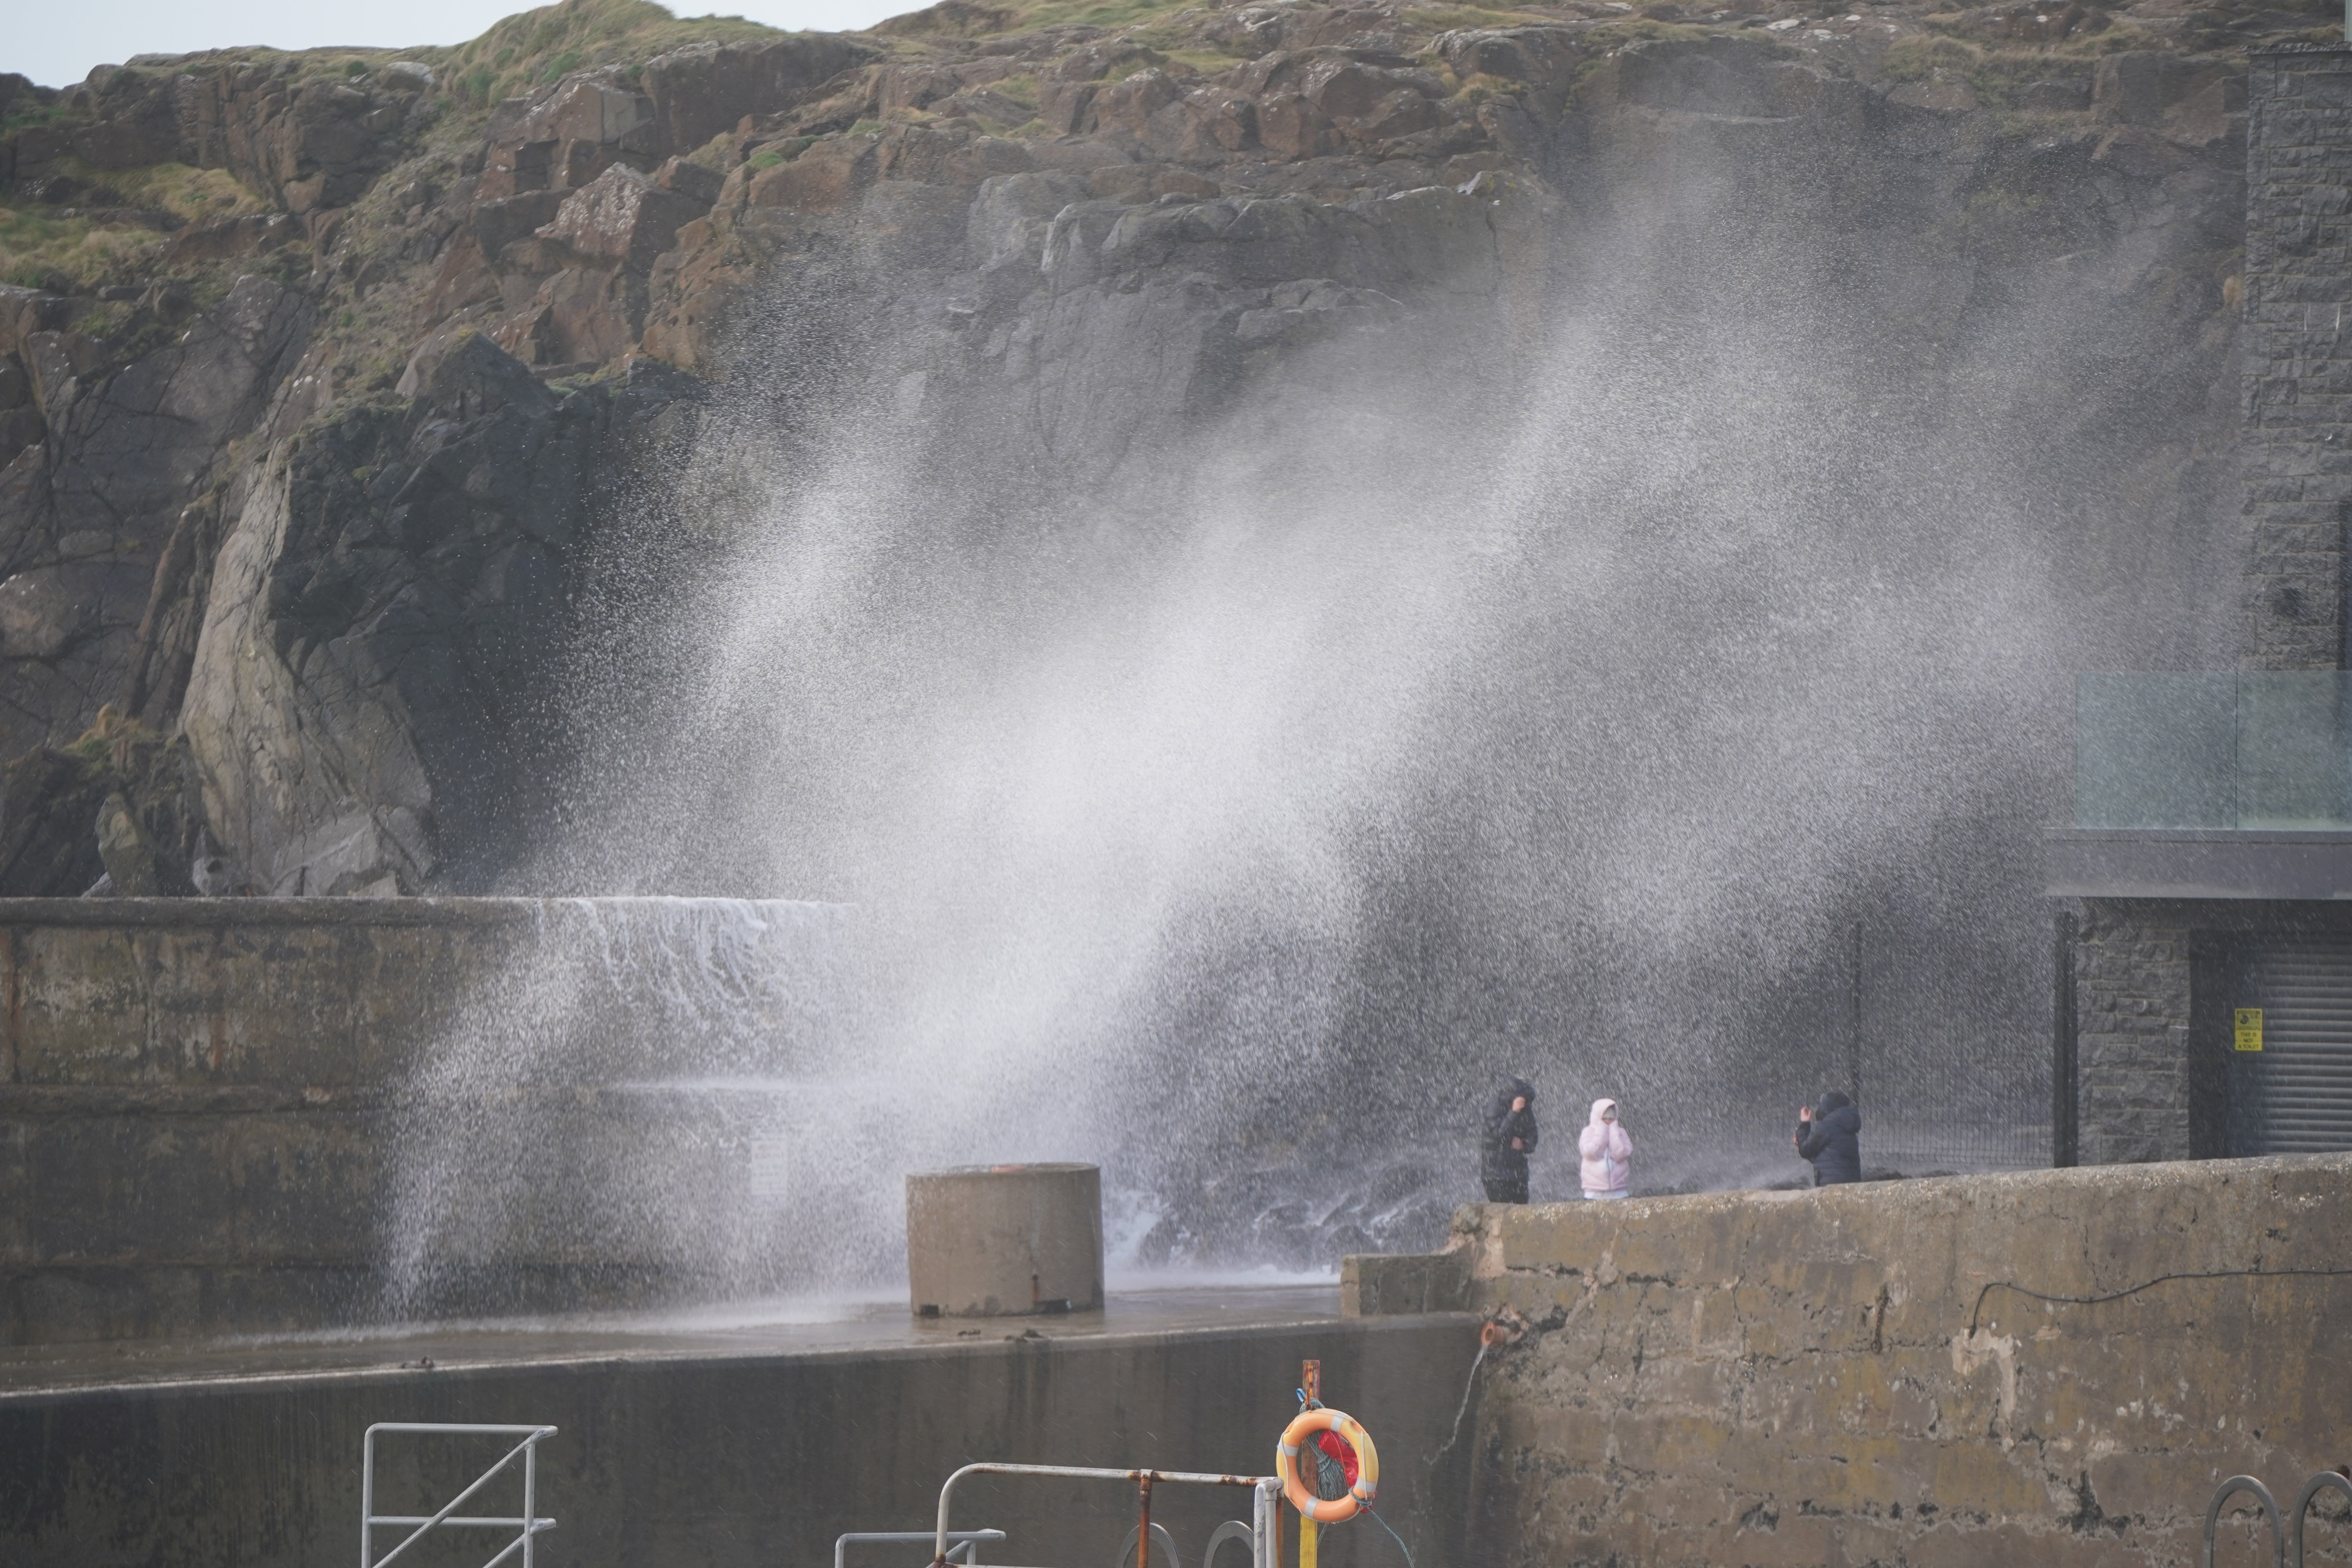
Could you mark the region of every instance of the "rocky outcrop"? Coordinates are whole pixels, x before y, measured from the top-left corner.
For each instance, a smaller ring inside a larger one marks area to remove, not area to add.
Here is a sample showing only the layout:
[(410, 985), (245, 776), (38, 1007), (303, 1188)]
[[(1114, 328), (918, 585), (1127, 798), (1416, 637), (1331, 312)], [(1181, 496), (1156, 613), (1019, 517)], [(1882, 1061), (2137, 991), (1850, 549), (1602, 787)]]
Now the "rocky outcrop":
[(139, 896), (184, 896), (194, 893), (198, 863), (213, 858), (219, 864), (224, 881), (235, 879), (228, 862), (219, 859), (206, 826), (196, 773), (185, 738), (163, 736), (110, 708), (101, 709), (91, 730), (64, 747), (39, 747), (9, 763), (0, 788), (0, 896), (70, 897), (94, 891)]
[[(124, 365), (111, 344), (62, 324), (74, 319), (67, 299), (21, 290), (0, 304), (0, 401), (16, 386), (29, 440), (0, 471), (0, 746), (14, 753), (78, 735), (105, 702), (130, 701), (155, 628), (146, 624), (159, 563), (194, 496), (223, 468), (229, 445), (252, 428), (294, 363), (310, 308), (305, 298), (269, 279), (247, 275), (213, 309), (194, 313), (169, 345)], [(158, 689), (168, 708), (178, 694)]]
[[(1607, 300), (1620, 280), (1592, 237), (1633, 208), (1696, 237), (1805, 228), (1847, 265), (1834, 285), (1912, 301), (1908, 365), (1965, 352), (1979, 309), (2031, 295), (2059, 269), (2112, 318), (2136, 382), (2165, 392), (2135, 415), (2161, 491), (2189, 506), (2206, 388), (2219, 384), (2241, 208), (2241, 44), (2302, 26), (2283, 13), (2183, 19), (2157, 5), (2036, 14), (1892, 5), (1831, 19), (1764, 0), (1706, 17), (1574, 0), (1450, 30), (1393, 5), (1268, 4), (1154, 13), (1124, 26), (1026, 26), (1016, 11), (952, 0), (862, 36), (664, 33), (657, 49), (551, 53), (508, 70), (501, 54), (139, 57), (61, 93), (0, 77), (0, 174), (9, 199), (101, 236), (142, 235), (139, 268), (77, 277), (64, 251), (0, 294), (0, 756), (65, 744), (107, 704), (189, 739), (217, 844), (266, 889), (404, 890), (483, 884), (520, 859), (563, 744), (557, 669), (611, 490), (693, 421), (701, 382), (729, 378), (740, 354), (793, 367), (773, 395), (804, 413), (833, 400), (921, 418), (929, 457), (973, 489), (981, 471), (1070, 492), (1140, 477), (1168, 433), (1341, 381), (1370, 344), (1469, 384), (1507, 376), (1552, 310)], [(189, 217), (157, 196), (168, 164), (232, 175), (247, 195)], [(2096, 395), (2053, 422), (2080, 436), (2128, 421)], [(550, 8), (532, 37), (589, 23), (578, 4)]]
[(479, 333), (463, 333), (411, 364), (413, 400), (362, 405), (312, 423), (266, 458), (218, 552), (183, 720), (205, 781), (207, 815), (263, 891), (283, 893), (402, 892), (488, 883), (518, 854), (548, 808), (547, 786), (562, 741), (552, 700), (593, 498), (657, 447), (676, 447), (695, 388), (650, 363), (617, 383), (560, 393)]

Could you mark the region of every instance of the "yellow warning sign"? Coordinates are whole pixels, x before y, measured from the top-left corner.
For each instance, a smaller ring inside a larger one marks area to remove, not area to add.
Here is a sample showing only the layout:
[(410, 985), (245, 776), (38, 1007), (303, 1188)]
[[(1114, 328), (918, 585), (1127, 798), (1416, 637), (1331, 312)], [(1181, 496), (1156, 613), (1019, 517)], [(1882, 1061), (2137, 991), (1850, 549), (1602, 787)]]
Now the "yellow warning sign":
[(2258, 1052), (2263, 1049), (2263, 1010), (2260, 1008), (2239, 1008), (2234, 1010), (2234, 1048), (2240, 1052)]

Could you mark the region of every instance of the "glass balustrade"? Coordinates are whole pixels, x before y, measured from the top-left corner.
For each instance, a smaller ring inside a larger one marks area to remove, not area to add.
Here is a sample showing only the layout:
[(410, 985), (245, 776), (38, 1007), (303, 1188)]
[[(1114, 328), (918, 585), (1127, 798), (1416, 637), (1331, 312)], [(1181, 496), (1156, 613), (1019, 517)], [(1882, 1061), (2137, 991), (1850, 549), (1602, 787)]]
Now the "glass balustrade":
[(2078, 677), (2076, 698), (2075, 826), (2085, 828), (2252, 830), (2352, 830), (2352, 671), (2232, 673), (2091, 673)]

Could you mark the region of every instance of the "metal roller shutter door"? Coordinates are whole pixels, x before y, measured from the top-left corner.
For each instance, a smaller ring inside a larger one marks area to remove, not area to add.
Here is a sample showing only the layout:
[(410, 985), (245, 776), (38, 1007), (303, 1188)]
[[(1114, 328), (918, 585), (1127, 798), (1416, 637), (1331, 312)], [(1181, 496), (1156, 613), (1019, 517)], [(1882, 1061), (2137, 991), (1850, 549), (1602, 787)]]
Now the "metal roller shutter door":
[(2352, 946), (2282, 941), (2252, 945), (2242, 951), (2237, 1006), (2261, 1006), (2263, 1011), (2262, 1051), (2231, 1053), (2230, 1148), (2233, 1154), (2275, 1154), (2352, 1150)]

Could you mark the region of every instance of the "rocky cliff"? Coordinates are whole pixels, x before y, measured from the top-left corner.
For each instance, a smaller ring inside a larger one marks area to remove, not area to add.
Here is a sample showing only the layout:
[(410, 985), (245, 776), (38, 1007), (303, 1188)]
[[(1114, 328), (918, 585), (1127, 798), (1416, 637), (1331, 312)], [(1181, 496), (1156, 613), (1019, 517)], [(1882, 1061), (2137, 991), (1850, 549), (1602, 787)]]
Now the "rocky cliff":
[[(1097, 485), (1166, 431), (1329, 374), (1331, 344), (1381, 338), (1443, 376), (1502, 380), (1547, 321), (1617, 289), (1611, 238), (1637, 210), (1736, 247), (1741, 231), (1808, 232), (1823, 288), (1907, 324), (1877, 369), (1895, 393), (1961, 361), (1982, 321), (2063, 279), (2110, 350), (2046, 423), (2131, 482), (2077, 509), (2166, 534), (2165, 518), (2206, 526), (2234, 404), (2231, 365), (2242, 201), (2242, 48), (2326, 28), (2326, 15), (2172, 0), (2046, 7), (1890, 3), (1823, 16), (1791, 0), (1445, 7), (1278, 3), (1189, 8), (943, 3), (857, 36), (792, 35), (616, 0), (563, 0), (455, 49), (139, 57), (60, 92), (0, 76), (0, 750), (11, 758), (0, 893), (79, 893), (95, 869), (94, 799), (164, 826), (117, 834), (111, 877), (181, 889), (189, 856), (215, 860), (208, 886), (279, 892), (409, 892), (497, 886), (563, 811), (566, 668), (589, 658), (582, 605), (669, 560), (713, 388), (767, 375), (788, 406), (878, 386), (888, 416), (965, 426), (1028, 485)], [(101, 779), (67, 752), (102, 715), (150, 761)]]

